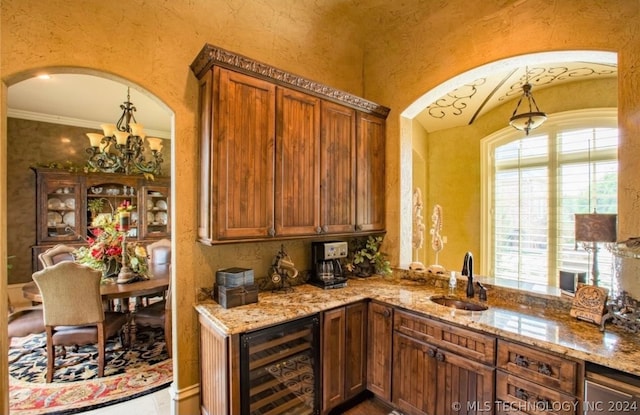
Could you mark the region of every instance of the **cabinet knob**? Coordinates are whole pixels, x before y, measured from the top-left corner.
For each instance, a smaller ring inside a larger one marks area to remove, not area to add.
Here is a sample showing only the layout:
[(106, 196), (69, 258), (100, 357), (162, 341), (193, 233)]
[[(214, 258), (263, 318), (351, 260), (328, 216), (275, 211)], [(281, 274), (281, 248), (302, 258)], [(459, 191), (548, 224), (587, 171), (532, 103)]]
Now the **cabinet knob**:
[(363, 229), (363, 225), (361, 224), (356, 224), (355, 227), (356, 231), (362, 231)]
[(322, 232), (322, 227), (318, 226), (316, 229), (316, 233), (319, 234), (323, 233)]
[(324, 233), (328, 233), (328, 231), (329, 229), (327, 225), (323, 225), (325, 226), (322, 226), (322, 232)]
[(529, 362), (527, 358), (524, 356), (517, 354), (516, 353), (515, 360), (515, 364), (518, 366), (527, 368), (529, 366)]
[(436, 350), (431, 348), (427, 351), (427, 355), (432, 358), (436, 356)]
[(436, 360), (439, 362), (443, 362), (445, 361), (445, 357), (443, 353), (441, 352), (437, 352), (436, 355)]
[(382, 314), (386, 318), (390, 318), (391, 316), (391, 311), (389, 309), (385, 309)]
[(268, 229), (268, 234), (270, 237), (274, 237), (276, 233), (275, 228), (272, 227)]

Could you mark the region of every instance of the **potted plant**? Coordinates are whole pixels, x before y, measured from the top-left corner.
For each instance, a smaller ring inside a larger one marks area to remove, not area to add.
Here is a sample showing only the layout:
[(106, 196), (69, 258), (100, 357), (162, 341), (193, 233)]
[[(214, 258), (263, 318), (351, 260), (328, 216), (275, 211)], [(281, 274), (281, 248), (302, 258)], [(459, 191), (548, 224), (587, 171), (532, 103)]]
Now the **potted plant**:
[(380, 251), (380, 246), (383, 240), (383, 236), (374, 236), (370, 235), (366, 239), (360, 238), (354, 239), (350, 244), (350, 251), (346, 267), (348, 271), (357, 276), (366, 277), (374, 274), (387, 275), (391, 273), (391, 266), (386, 254)]

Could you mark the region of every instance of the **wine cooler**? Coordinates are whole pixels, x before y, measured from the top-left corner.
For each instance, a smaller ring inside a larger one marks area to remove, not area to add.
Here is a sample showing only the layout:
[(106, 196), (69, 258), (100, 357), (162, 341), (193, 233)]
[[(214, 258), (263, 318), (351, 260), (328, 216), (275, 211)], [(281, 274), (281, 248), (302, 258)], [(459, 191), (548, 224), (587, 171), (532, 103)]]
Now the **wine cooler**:
[(315, 415), (320, 413), (319, 342), (319, 316), (316, 315), (241, 335), (241, 406), (243, 415)]

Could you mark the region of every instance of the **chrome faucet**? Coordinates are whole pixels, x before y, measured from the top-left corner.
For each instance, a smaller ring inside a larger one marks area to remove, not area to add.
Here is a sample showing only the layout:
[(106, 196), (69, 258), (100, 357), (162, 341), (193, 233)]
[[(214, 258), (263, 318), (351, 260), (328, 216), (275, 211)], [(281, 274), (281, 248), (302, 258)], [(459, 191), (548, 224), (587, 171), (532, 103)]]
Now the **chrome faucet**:
[(474, 298), (473, 275), (473, 257), (471, 252), (467, 252), (465, 255), (464, 260), (462, 271), (461, 270), (462, 275), (466, 275), (468, 279), (467, 283), (466, 292), (468, 298)]

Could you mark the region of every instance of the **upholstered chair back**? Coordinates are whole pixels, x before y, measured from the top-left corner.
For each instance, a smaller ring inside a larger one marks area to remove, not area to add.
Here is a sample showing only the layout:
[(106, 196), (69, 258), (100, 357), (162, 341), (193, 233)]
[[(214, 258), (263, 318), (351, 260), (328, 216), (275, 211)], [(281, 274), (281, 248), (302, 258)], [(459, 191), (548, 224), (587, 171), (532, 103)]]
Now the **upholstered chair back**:
[(100, 291), (101, 272), (74, 262), (65, 261), (46, 268), (33, 274), (33, 278), (41, 293), (44, 305), (44, 321), (46, 326), (71, 325), (77, 326), (97, 323), (104, 321), (104, 311)]
[(61, 262), (70, 261), (74, 261), (73, 253), (75, 248), (62, 244), (58, 244), (38, 255), (40, 261), (45, 268), (56, 264)]

